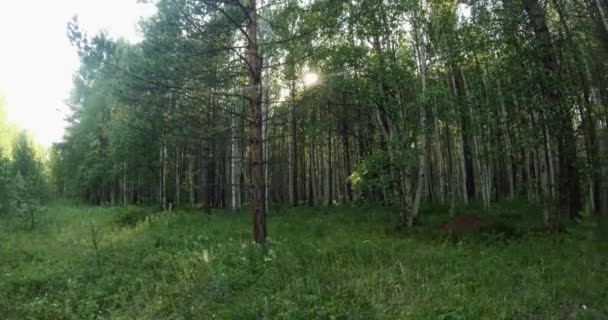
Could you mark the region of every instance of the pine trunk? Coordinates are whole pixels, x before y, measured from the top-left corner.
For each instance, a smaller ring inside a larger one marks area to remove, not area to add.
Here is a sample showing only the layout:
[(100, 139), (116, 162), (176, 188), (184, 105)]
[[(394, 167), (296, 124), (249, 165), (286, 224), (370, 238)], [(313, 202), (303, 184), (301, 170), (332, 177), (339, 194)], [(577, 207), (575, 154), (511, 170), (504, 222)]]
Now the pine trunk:
[(249, 138), (250, 144), (249, 161), (251, 169), (252, 203), (253, 233), (255, 242), (263, 245), (266, 241), (266, 192), (264, 171), (263, 128), (263, 114), (261, 106), (262, 95), (261, 86), (261, 59), (258, 53), (258, 46), (257, 41), (258, 33), (257, 29), (258, 25), (257, 18), (257, 0), (250, 0), (248, 10), (249, 17), (247, 26), (248, 40), (247, 45), (248, 53), (249, 87), (250, 88), (248, 117), (249, 125)]

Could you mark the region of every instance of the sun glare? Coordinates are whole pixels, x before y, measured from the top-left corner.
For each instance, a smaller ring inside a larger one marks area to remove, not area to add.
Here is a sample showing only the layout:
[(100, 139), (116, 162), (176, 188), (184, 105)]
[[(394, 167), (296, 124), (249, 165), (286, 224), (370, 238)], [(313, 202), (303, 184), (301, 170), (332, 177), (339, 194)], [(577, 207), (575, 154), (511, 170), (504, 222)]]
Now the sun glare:
[(303, 80), (305, 86), (311, 86), (317, 83), (319, 79), (319, 75), (317, 73), (313, 72), (308, 72), (304, 75)]
[(142, 38), (137, 31), (139, 18), (151, 16), (156, 10), (155, 5), (138, 3), (134, 0), (86, 0), (36, 1), (36, 10), (31, 10), (29, 1), (0, 1), (0, 38), (3, 44), (0, 53), (0, 89), (6, 98), (7, 119), (22, 129), (28, 130), (39, 144), (49, 147), (52, 143), (60, 141), (67, 123), (64, 119), (70, 113), (64, 101), (69, 97), (74, 73), (78, 70), (79, 62), (76, 50), (71, 44), (66, 35), (66, 25), (74, 15), (78, 15), (81, 26), (90, 36), (104, 29), (114, 38), (122, 37), (131, 42), (139, 42)]
[(472, 8), (471, 5), (464, 3), (460, 3), (457, 8), (457, 12), (459, 20), (460, 23), (464, 23), (470, 21), (472, 12)]
[(280, 100), (283, 101), (287, 99), (290, 95), (290, 90), (286, 88), (282, 88), (280, 92)]

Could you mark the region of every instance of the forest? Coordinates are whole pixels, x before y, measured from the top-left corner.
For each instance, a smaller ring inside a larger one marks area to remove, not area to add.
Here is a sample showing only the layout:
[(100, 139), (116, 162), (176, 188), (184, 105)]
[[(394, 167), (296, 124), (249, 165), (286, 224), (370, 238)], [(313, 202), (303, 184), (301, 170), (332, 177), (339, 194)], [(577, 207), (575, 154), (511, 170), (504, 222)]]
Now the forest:
[(104, 33), (88, 34), (76, 15), (65, 28), (80, 61), (69, 100), (70, 114), (63, 140), (46, 150), (0, 116), (0, 319), (608, 319), (608, 0), (142, 0), (156, 5), (156, 14), (139, 22), (143, 41), (134, 43)]

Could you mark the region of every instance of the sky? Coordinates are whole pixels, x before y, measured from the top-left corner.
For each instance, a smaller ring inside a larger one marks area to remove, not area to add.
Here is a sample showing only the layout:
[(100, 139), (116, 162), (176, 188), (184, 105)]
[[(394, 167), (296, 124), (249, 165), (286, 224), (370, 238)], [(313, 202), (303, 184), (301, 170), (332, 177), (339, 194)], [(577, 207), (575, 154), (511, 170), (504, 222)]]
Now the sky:
[(72, 85), (72, 76), (78, 70), (79, 62), (76, 50), (71, 45), (67, 37), (67, 23), (77, 14), (82, 29), (91, 35), (105, 29), (113, 38), (122, 37), (131, 42), (141, 41), (137, 25), (140, 18), (152, 15), (155, 9), (153, 5), (139, 4), (134, 0), (0, 0), (0, 95), (5, 95), (7, 102), (7, 118), (20, 128), (28, 130), (34, 137), (37, 142), (47, 147), (61, 140), (66, 123), (64, 119), (68, 113), (68, 108), (64, 102), (69, 96)]

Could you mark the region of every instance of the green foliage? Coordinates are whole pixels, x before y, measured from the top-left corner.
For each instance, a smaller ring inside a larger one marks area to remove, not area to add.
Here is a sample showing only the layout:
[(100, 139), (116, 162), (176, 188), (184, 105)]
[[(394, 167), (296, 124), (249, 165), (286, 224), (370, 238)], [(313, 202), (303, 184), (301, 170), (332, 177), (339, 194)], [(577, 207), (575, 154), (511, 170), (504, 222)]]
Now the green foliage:
[[(569, 180), (581, 182), (580, 190), (593, 190), (589, 198), (598, 208), (605, 197), (607, 162), (602, 158), (606, 129), (602, 118), (607, 65), (594, 57), (606, 56), (602, 24), (593, 1), (460, 1), (422, 1), (317, 0), (293, 1), (259, 8), (259, 52), (263, 67), (264, 107), (268, 105), (267, 142), (271, 201), (295, 198), (288, 191), (302, 188), (308, 182), (330, 177), (338, 183), (317, 183), (328, 190), (307, 191), (308, 202), (334, 203), (351, 201), (348, 176), (359, 200), (372, 199), (401, 205), (414, 216), (418, 199), (446, 201), (490, 200), (524, 194), (538, 202), (544, 184), (552, 183), (551, 198), (559, 189), (559, 172), (573, 171)], [(80, 30), (77, 19), (70, 23), (68, 33), (82, 60), (70, 101), (73, 113), (64, 141), (54, 146), (52, 158), (53, 187), (63, 196), (93, 204), (116, 203), (118, 198), (128, 203), (200, 202), (203, 180), (216, 186), (211, 203), (219, 208), (231, 202), (230, 176), (233, 151), (246, 157), (247, 98), (247, 11), (236, 2), (158, 0), (156, 15), (142, 22), (143, 40), (135, 45), (110, 38), (104, 33), (89, 37)], [(576, 144), (576, 134), (568, 135), (579, 150), (569, 150), (569, 167), (558, 160), (564, 151), (560, 143), (574, 122), (585, 144)], [(313, 87), (301, 83), (307, 69), (319, 73), (320, 81)], [(204, 162), (215, 172), (212, 179), (200, 179)], [(417, 170), (423, 164), (425, 188), (418, 188)], [(573, 186), (571, 195), (559, 195), (564, 199), (581, 199)], [(541, 168), (548, 168), (549, 177), (543, 185)], [(296, 178), (284, 179), (295, 164)], [(536, 16), (526, 8), (538, 4)], [(285, 188), (288, 179), (300, 187)], [(548, 26), (534, 29), (544, 19)], [(409, 194), (423, 189), (421, 197)], [(248, 181), (242, 174), (233, 179)], [(574, 177), (580, 171), (587, 179)], [(549, 60), (560, 62), (548, 67)]]
[(117, 208), (118, 213), (116, 213), (113, 220), (117, 225), (122, 226), (127, 226), (134, 227), (139, 223), (146, 220), (150, 215), (150, 211), (149, 209), (133, 206), (128, 206), (130, 207)]
[[(569, 230), (569, 234), (549, 235), (530, 232), (540, 221), (534, 219), (538, 207), (516, 202), (500, 203), (485, 217), (492, 221), (502, 221), (522, 231), (522, 237), (497, 241), (473, 238), (448, 243), (438, 235), (439, 226), (449, 219), (446, 206), (424, 207), (423, 222), (406, 237), (388, 227), (395, 217), (380, 208), (345, 208), (326, 210), (302, 208), (271, 216), (268, 227), (272, 237), (264, 249), (250, 243), (249, 216), (219, 212), (209, 220), (196, 211), (179, 211), (169, 214), (156, 214), (132, 228), (117, 227), (115, 219), (126, 211), (121, 208), (81, 208), (54, 206), (48, 210), (54, 221), (41, 233), (25, 233), (4, 219), (0, 225), (0, 313), (4, 319), (87, 319), (93, 317), (112, 319), (488, 319), (603, 319), (608, 315), (607, 276), (603, 269), (608, 258), (598, 237), (601, 231), (592, 219)], [(99, 276), (96, 250), (91, 240), (91, 222), (96, 226), (98, 251), (103, 272)], [(468, 207), (457, 207), (457, 213), (480, 212), (479, 204)]]
[(30, 221), (31, 228), (33, 228), (35, 220), (35, 214), (41, 205), (47, 201), (50, 196), (50, 192), (44, 167), (42, 162), (36, 154), (33, 142), (30, 139), (25, 131), (21, 131), (13, 143), (12, 152), (11, 172), (12, 178), (12, 208), (24, 216), (28, 216)]
[(4, 149), (5, 156), (10, 154), (13, 142), (16, 136), (17, 136), (18, 130), (14, 124), (8, 122), (6, 112), (6, 101), (4, 97), (0, 91), (0, 149)]
[(49, 192), (42, 162), (36, 154), (35, 148), (33, 144), (25, 131), (21, 131), (17, 137), (13, 145), (12, 152), (12, 173), (14, 177), (21, 176), (26, 182), (26, 186), (32, 197), (36, 198), (40, 201), (46, 201), (49, 195)]
[(10, 202), (11, 208), (17, 215), (24, 225), (33, 230), (36, 224), (38, 218), (38, 214), (41, 210), (40, 199), (36, 195), (37, 188), (34, 183), (35, 181), (30, 177), (23, 177), (18, 171), (11, 182), (12, 193), (11, 191)]
[[(13, 126), (8, 124), (0, 114), (0, 209), (0, 213), (14, 212), (28, 229), (33, 229), (36, 224), (38, 214), (41, 210), (41, 206), (50, 196), (45, 169), (36, 146), (26, 132), (22, 131), (17, 134)], [(10, 156), (6, 153), (7, 149), (3, 147), (6, 143), (7, 138), (10, 142)], [(4, 111), (0, 105), (0, 113)]]
[[(390, 167), (393, 166), (386, 152), (379, 151), (372, 154), (362, 161), (356, 168), (355, 172), (350, 177), (353, 188), (359, 195), (360, 198), (365, 194), (370, 194), (379, 191), (386, 191), (386, 195), (391, 195), (394, 187), (394, 182), (390, 174)], [(398, 199), (385, 199), (389, 201)]]
[(364, 200), (363, 195), (382, 193), (384, 194), (384, 199), (387, 204), (394, 204), (398, 203), (399, 199), (395, 197), (395, 193), (400, 187), (398, 174), (408, 171), (408, 165), (417, 151), (416, 148), (396, 147), (394, 151), (389, 151), (378, 149), (361, 161), (356, 167), (354, 172), (349, 178), (355, 191), (359, 193), (360, 200)]
[(10, 162), (8, 158), (6, 158), (1, 147), (0, 148), (0, 214), (5, 213), (9, 210), (10, 206), (10, 200), (11, 188), (10, 181), (11, 183), (10, 166)]
[(7, 213), (10, 209), (10, 202), (12, 194), (12, 189), (11, 182), (13, 177), (12, 170), (12, 166), (10, 156), (10, 152), (14, 138), (15, 127), (7, 122), (6, 115), (6, 103), (1, 91), (0, 94), (0, 214)]

